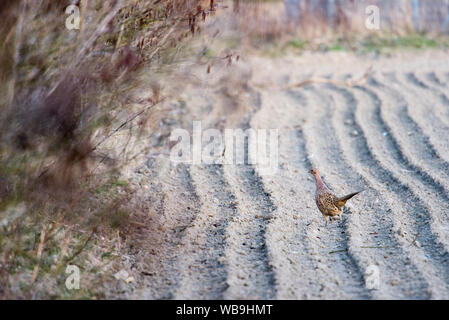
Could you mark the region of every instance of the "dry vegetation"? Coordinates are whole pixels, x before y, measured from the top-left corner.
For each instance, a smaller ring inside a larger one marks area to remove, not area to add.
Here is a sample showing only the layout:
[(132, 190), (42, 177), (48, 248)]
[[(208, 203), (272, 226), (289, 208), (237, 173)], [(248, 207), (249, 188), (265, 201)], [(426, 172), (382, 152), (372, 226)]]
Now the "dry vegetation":
[[(129, 93), (134, 75), (144, 68), (150, 68), (154, 72), (173, 63), (180, 47), (196, 33), (201, 22), (215, 10), (215, 1), (186, 0), (118, 1), (72, 1), (80, 10), (80, 30), (68, 30), (65, 26), (67, 1), (2, 1), (0, 5), (1, 33), (7, 35), (0, 40), (0, 113), (0, 273), (0, 298), (101, 297), (106, 282), (119, 267), (120, 260), (117, 256), (121, 243), (132, 226), (128, 222), (130, 207), (128, 203), (133, 192), (126, 181), (120, 180), (120, 167), (124, 165), (123, 159), (115, 159), (101, 150), (102, 144), (138, 118), (142, 128), (148, 110), (161, 101), (160, 88), (155, 78), (151, 95), (144, 101), (139, 101), (139, 108), (129, 106), (135, 102)], [(89, 276), (83, 277), (84, 289), (69, 291), (64, 288), (66, 264), (76, 264)]]
[[(304, 50), (322, 51), (343, 50), (357, 51), (362, 53), (373, 52), (382, 52), (397, 48), (413, 48), (448, 47), (447, 33), (449, 29), (448, 4), (443, 1), (417, 1), (399, 0), (395, 1), (381, 0), (370, 1), (322, 0), (260, 1), (241, 1), (234, 1), (233, 11), (240, 13), (232, 18), (231, 28), (237, 32), (232, 35), (232, 41), (238, 42), (240, 46), (246, 45), (250, 48), (261, 49), (272, 55), (282, 53), (287, 49), (292, 49), (296, 52)], [(370, 5), (377, 5), (380, 10), (380, 30), (368, 30), (365, 25), (367, 17), (366, 8)]]

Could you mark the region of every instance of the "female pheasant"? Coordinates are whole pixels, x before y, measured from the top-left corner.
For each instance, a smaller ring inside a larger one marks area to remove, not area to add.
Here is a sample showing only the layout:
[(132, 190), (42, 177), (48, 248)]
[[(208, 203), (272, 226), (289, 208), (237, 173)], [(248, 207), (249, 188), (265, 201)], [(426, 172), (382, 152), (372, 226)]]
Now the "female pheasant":
[(316, 193), (315, 198), (317, 206), (323, 215), (326, 221), (326, 227), (328, 220), (329, 216), (332, 217), (338, 216), (342, 213), (342, 208), (348, 200), (357, 194), (363, 191), (358, 191), (342, 197), (338, 197), (332, 193), (324, 183), (321, 178), (317, 169), (313, 169), (309, 171), (315, 177), (316, 183)]

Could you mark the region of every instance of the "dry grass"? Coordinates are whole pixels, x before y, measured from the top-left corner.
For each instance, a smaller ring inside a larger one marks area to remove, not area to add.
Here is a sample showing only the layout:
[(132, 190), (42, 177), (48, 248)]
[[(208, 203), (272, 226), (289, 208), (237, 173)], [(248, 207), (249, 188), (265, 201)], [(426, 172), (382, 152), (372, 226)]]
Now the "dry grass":
[[(214, 1), (182, 0), (125, 1), (121, 0), (99, 1), (71, 1), (79, 7), (81, 15), (81, 29), (68, 31), (65, 27), (67, 1), (1, 1), (0, 16), (5, 23), (0, 27), (0, 32), (5, 35), (0, 42), (0, 110), (2, 114), (0, 125), (0, 298), (36, 298), (101, 297), (102, 287), (120, 265), (119, 261), (97, 261), (99, 256), (119, 250), (133, 226), (129, 223), (130, 201), (134, 192), (126, 181), (120, 180), (120, 170), (125, 158), (113, 159), (101, 148), (106, 141), (135, 122), (141, 124), (149, 110), (161, 101), (161, 89), (157, 83), (153, 83), (151, 95), (146, 101), (132, 101), (131, 89), (134, 76), (143, 68), (159, 69), (176, 62), (175, 58), (184, 43), (199, 30), (201, 22), (215, 10)], [(64, 285), (66, 264), (77, 264), (86, 272), (84, 290), (67, 291)], [(130, 130), (129, 135), (136, 135), (135, 130)]]
[[(238, 13), (223, 19), (233, 20), (232, 27), (242, 43), (254, 47), (260, 47), (266, 44), (275, 42), (276, 46), (281, 47), (293, 38), (299, 39), (305, 43), (317, 44), (326, 43), (340, 39), (347, 41), (357, 41), (364, 38), (381, 36), (391, 38), (425, 34), (429, 37), (435, 37), (447, 34), (449, 30), (448, 4), (445, 0), (415, 2), (404, 0), (393, 1), (383, 0), (373, 0), (350, 1), (338, 0), (333, 1), (325, 0), (269, 1), (252, 0), (244, 1), (234, 0), (234, 7), (238, 7)], [(366, 8), (370, 5), (377, 5), (380, 10), (380, 30), (370, 30), (364, 25), (367, 19)]]

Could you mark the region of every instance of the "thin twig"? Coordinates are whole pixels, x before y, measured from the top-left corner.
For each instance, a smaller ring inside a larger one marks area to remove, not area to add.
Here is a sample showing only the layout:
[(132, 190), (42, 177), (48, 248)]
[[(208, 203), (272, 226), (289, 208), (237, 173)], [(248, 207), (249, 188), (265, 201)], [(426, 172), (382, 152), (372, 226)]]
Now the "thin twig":
[[(371, 65), (364, 74), (360, 78), (355, 80), (351, 79), (343, 81), (336, 80), (319, 77), (313, 77), (304, 80), (300, 82), (282, 87), (279, 89), (286, 90), (295, 88), (302, 87), (306, 85), (317, 83), (324, 84), (332, 84), (336, 86), (351, 87), (358, 85), (364, 84), (372, 69)], [(273, 85), (267, 84), (253, 84), (254, 86), (262, 88), (267, 87)]]
[[(163, 101), (164, 100), (163, 98), (158, 101), (145, 107), (145, 108), (131, 116), (125, 121), (121, 124), (109, 134), (100, 141), (92, 148), (85, 154), (88, 155), (94, 151), (103, 143), (112, 136), (116, 133), (122, 128), (135, 119), (151, 108)], [(48, 165), (39, 175), (38, 178), (40, 178), (57, 162), (55, 161), (54, 161)]]
[(62, 247), (60, 256), (58, 259), (57, 265), (61, 264), (61, 263), (67, 252), (71, 237), (72, 231), (71, 227), (69, 227), (64, 238), (63, 246)]
[(116, 133), (122, 128), (135, 119), (151, 108), (160, 103), (163, 99), (160, 100), (154, 103), (148, 105), (140, 111), (136, 113), (130, 117), (121, 124), (109, 134), (100, 141), (93, 147), (89, 153), (95, 151), (98, 147), (100, 145)]
[(410, 244), (411, 245), (416, 245), (416, 242), (419, 236), (420, 236), (420, 232), (418, 232), (414, 238), (414, 240), (410, 242), (409, 240)]
[(395, 246), (362, 246), (359, 248), (368, 248), (381, 249), (392, 248)]
[(15, 93), (15, 89), (17, 74), (17, 66), (19, 62), (19, 58), (22, 40), (22, 35), (24, 18), (26, 14), (25, 12), (27, 5), (27, 1), (22, 1), (21, 7), (18, 20), (16, 32), (16, 45), (14, 49), (13, 61), (12, 66), (12, 75), (9, 90), (9, 105), (11, 106), (14, 99)]
[(158, 44), (158, 47), (149, 55), (148, 60), (151, 60), (156, 53), (162, 48), (165, 42), (168, 38), (175, 30), (179, 23), (180, 22), (176, 22), (171, 28), (170, 30)]
[(344, 252), (345, 252), (349, 249), (340, 249), (342, 250), (338, 250), (330, 251), (329, 254), (337, 253)]
[(36, 255), (37, 261), (32, 274), (31, 284), (33, 284), (35, 281), (37, 277), (39, 270), (40, 262), (43, 250), (46, 237), (46, 226), (45, 223), (42, 227), (42, 228), (39, 245), (38, 246)]
[[(123, 0), (117, 2), (115, 6), (111, 9), (109, 13), (101, 22), (95, 32), (88, 40), (84, 42), (84, 46), (79, 50), (76, 56), (71, 65), (72, 67), (79, 66), (82, 60), (86, 55), (88, 51), (102, 34), (107, 31), (107, 26), (114, 18), (121, 9), (125, 6)], [(67, 73), (63, 73), (65, 74), (60, 78), (49, 92), (48, 92), (47, 96), (50, 96), (63, 81), (67, 78)]]
[(69, 263), (70, 262), (80, 254), (86, 247), (88, 243), (89, 243), (93, 236), (96, 231), (96, 228), (93, 228), (89, 236), (84, 243), (72, 256), (65, 260), (65, 263)]

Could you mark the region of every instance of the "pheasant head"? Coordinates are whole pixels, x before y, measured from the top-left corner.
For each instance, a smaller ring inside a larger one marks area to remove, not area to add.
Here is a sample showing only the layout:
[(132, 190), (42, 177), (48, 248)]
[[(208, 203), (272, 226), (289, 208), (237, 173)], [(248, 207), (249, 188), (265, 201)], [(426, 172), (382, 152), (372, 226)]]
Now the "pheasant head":
[(310, 172), (315, 178), (317, 191), (328, 190), (327, 186), (326, 186), (322, 180), (318, 170), (315, 168), (314, 168), (310, 170)]

